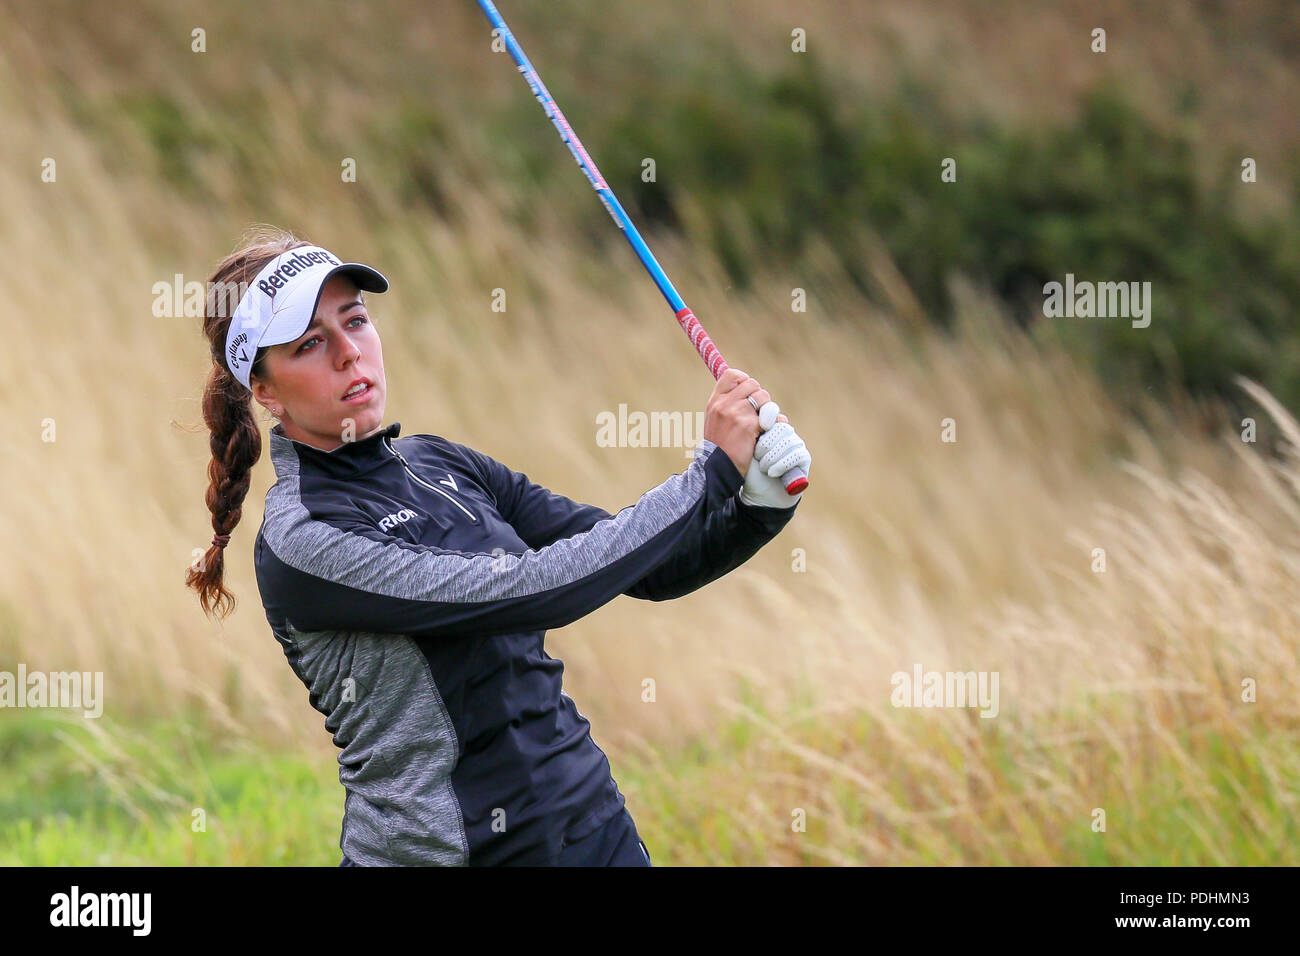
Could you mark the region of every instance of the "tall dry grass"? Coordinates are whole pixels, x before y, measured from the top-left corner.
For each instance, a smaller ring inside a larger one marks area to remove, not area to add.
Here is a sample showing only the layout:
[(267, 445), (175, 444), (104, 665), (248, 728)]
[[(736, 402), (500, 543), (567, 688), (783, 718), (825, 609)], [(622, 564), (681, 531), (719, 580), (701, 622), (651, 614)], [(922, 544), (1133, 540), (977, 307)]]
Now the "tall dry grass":
[[(1278, 841), (1279, 806), (1294, 809), (1296, 707), (1298, 463), (1266, 461), (1230, 433), (1207, 439), (1185, 418), (1153, 408), (1151, 431), (1126, 420), (1090, 372), (1010, 331), (980, 290), (963, 289), (960, 327), (942, 337), (866, 309), (828, 265), (804, 315), (789, 312), (794, 275), (770, 275), (742, 298), (697, 251), (656, 236), (653, 247), (732, 364), (755, 374), (782, 404), (815, 454), (811, 487), (792, 526), (740, 571), (671, 605), (620, 600), (547, 639), (549, 652), (567, 662), (567, 686), (617, 768), (635, 759), (666, 773), (624, 786), (630, 800), (658, 807), (658, 827), (705, 833), (729, 819), (748, 862), (1050, 861), (1091, 856), (1082, 839), (1093, 811), (1172, 789), (1168, 809), (1209, 861), (1233, 862), (1242, 840)], [(0, 60), (0, 272), (14, 316), (0, 366), (7, 507), (0, 512), (0, 654), (33, 670), (104, 670), (108, 712), (123, 719), (192, 710), (222, 733), (329, 754), (333, 748), (264, 622), (250, 551), (273, 470), (264, 459), (226, 556), (239, 610), (222, 625), (204, 619), (182, 571), (212, 535), (203, 502), (207, 453), (198, 402), (207, 359), (196, 318), (152, 316), (153, 284), (179, 272), (201, 281), (252, 218), (272, 218), (341, 253), (377, 264), (394, 282), (374, 303), (390, 380), (389, 419), (473, 445), (561, 493), (615, 510), (686, 464), (681, 450), (597, 448), (595, 419), (605, 409), (701, 410), (712, 385), (629, 252), (593, 263), (580, 241), (542, 220), (529, 232), (502, 222), (503, 188), (462, 183), (454, 199), (470, 230), (409, 214), (398, 197), (326, 185), (298, 104), (286, 98), (274, 115), (282, 179), (267, 183), (269, 216), (240, 201), (215, 207), (159, 183), (140, 144), (108, 156), (52, 90), (25, 82), (18, 57)], [(999, 670), (1003, 683), (999, 717), (891, 708), (889, 676), (920, 661), (929, 670)], [(723, 728), (745, 739), (721, 773), (687, 776), (672, 754), (679, 743)], [(790, 812), (807, 808), (817, 841), (790, 836)], [(1216, 793), (1239, 788), (1238, 817), (1224, 821)], [(1100, 859), (1133, 862), (1142, 852), (1112, 840)], [(1271, 423), (1297, 445), (1295, 423), (1278, 408)], [(39, 181), (41, 156), (58, 159), (58, 183)], [(491, 289), (507, 289), (507, 313), (490, 311)], [(1242, 678), (1259, 682), (1257, 703), (1240, 701)], [(1091, 570), (1093, 548), (1106, 549), (1106, 573)], [(940, 440), (945, 418), (956, 421), (957, 442)], [(656, 680), (657, 701), (641, 699), (646, 677)]]

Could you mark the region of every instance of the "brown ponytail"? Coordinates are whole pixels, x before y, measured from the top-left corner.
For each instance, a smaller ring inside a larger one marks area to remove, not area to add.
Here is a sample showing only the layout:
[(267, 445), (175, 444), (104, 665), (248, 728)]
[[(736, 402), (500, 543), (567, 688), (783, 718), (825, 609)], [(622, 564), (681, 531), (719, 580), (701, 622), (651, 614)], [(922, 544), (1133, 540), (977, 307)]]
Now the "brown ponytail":
[[(242, 516), (242, 504), (249, 489), (251, 469), (261, 456), (262, 435), (251, 405), (251, 394), (231, 373), (224, 357), (226, 334), (241, 293), (268, 262), (283, 252), (312, 244), (274, 226), (257, 226), (242, 238), (239, 249), (221, 261), (208, 281), (206, 314), (203, 326), (213, 361), (204, 390), (201, 409), (210, 433), (211, 460), (208, 469), (209, 483), (205, 498), (216, 536), (201, 560), (190, 566), (184, 583), (197, 591), (204, 613), (224, 618), (235, 607), (234, 595), (223, 586), (223, 547)], [(264, 378), (263, 362), (267, 349), (259, 348), (250, 372)]]

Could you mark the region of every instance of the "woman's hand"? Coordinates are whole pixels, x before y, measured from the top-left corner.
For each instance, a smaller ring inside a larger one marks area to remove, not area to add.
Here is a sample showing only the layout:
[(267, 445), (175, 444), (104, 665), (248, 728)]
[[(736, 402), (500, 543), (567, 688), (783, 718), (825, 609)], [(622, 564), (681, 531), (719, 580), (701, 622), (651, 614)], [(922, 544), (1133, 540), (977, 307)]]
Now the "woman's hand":
[(803, 495), (802, 491), (789, 495), (781, 478), (791, 468), (797, 466), (803, 469), (805, 475), (810, 475), (812, 457), (804, 442), (784, 415), (778, 415), (775, 423), (757, 439), (754, 459), (750, 463), (739, 495), (741, 500), (750, 506), (785, 509), (793, 507)]
[[(747, 399), (752, 396), (759, 409), (770, 400), (770, 395), (756, 380), (736, 368), (730, 368), (717, 381), (707, 404), (703, 438), (710, 440), (726, 453), (741, 475), (745, 475), (753, 458), (757, 440), (761, 430), (758, 414)], [(777, 421), (787, 421), (785, 415), (779, 415)]]

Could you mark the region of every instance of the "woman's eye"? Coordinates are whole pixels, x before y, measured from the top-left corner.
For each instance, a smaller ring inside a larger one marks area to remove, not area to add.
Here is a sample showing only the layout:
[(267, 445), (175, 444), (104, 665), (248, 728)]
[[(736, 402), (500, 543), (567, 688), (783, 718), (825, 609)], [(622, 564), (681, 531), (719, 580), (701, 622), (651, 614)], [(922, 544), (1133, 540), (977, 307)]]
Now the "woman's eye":
[[(319, 338), (319, 336), (314, 336), (302, 343), (295, 353), (298, 354), (308, 350)], [(366, 315), (358, 315), (349, 320), (349, 325), (353, 322), (363, 323), (367, 321)]]

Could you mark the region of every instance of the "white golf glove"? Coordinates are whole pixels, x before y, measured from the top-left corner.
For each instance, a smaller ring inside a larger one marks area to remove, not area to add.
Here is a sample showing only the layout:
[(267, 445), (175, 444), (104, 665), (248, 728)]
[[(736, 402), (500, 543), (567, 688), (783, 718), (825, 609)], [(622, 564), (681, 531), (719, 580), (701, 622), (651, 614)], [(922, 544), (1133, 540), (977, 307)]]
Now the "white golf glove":
[[(788, 495), (779, 477), (792, 467), (799, 465), (809, 476), (812, 458), (804, 442), (789, 422), (775, 422), (757, 439), (754, 457), (750, 463), (739, 493), (742, 502), (752, 506), (779, 508), (792, 508), (804, 494)], [(765, 416), (760, 413), (760, 423), (775, 419), (779, 408)], [(764, 404), (764, 411), (771, 407), (776, 407), (774, 402)]]

